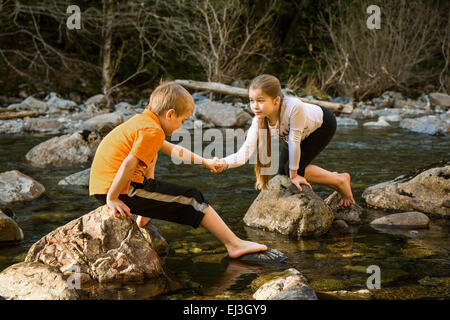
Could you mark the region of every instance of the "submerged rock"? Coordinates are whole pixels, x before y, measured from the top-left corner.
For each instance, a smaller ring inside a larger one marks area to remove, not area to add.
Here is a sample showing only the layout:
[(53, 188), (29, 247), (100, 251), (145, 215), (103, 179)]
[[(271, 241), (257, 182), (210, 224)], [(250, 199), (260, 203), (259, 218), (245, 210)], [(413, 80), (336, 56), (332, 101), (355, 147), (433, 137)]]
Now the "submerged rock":
[(373, 220), (370, 224), (379, 227), (389, 227), (410, 228), (414, 229), (419, 228), (427, 228), (430, 220), (426, 215), (420, 212), (404, 212), (400, 213), (392, 214)]
[(361, 223), (360, 215), (361, 211), (360, 207), (356, 203), (352, 203), (349, 207), (338, 206), (341, 199), (340, 193), (336, 191), (329, 196), (325, 200), (325, 202), (332, 210), (336, 219), (340, 219), (345, 221), (351, 224), (357, 224)]
[(78, 172), (66, 177), (58, 182), (58, 185), (73, 185), (89, 187), (90, 172), (90, 169), (91, 168)]
[(263, 252), (254, 253), (245, 255), (240, 257), (239, 260), (249, 263), (281, 263), (288, 259), (288, 256), (281, 252), (275, 249), (270, 249), (269, 247), (269, 249)]
[(35, 180), (28, 176), (16, 170), (9, 171), (0, 173), (0, 200), (7, 203), (20, 202), (28, 202), (33, 200), (41, 196), (45, 191), (45, 187), (41, 184)]
[(92, 161), (96, 150), (101, 140), (101, 136), (95, 132), (84, 131), (56, 137), (39, 144), (31, 149), (25, 156), (28, 161), (34, 166), (43, 167), (51, 166), (56, 167), (73, 167), (86, 164)]
[(361, 289), (363, 290), (353, 291), (340, 290), (336, 291), (330, 291), (322, 292), (322, 293), (336, 298), (342, 300), (366, 300), (371, 298), (373, 294), (368, 290), (366, 289)]
[(79, 298), (77, 291), (69, 288), (67, 278), (57, 268), (46, 265), (42, 263), (34, 262), (22, 262), (11, 266), (7, 268), (0, 273), (0, 296), (9, 300), (75, 300)]
[(56, 229), (38, 241), (31, 247), (25, 260), (27, 262), (40, 262), (56, 268), (65, 275), (75, 267), (79, 269), (79, 273), (83, 282), (88, 282), (92, 280), (102, 283), (111, 282), (141, 281), (148, 278), (166, 277), (162, 265), (162, 261), (155, 250), (162, 252), (167, 249), (167, 244), (157, 230), (152, 229), (150, 223), (144, 228), (139, 228), (132, 220), (115, 218), (108, 206), (105, 205)]
[(287, 176), (277, 175), (269, 181), (267, 190), (262, 190), (249, 208), (243, 220), (247, 226), (261, 228), (270, 231), (275, 231), (296, 238), (306, 236), (321, 235), (328, 231), (334, 218), (334, 214), (331, 210), (320, 197), (308, 188), (304, 187), (302, 193), (292, 183)]
[(401, 211), (417, 211), (446, 217), (450, 216), (450, 209), (443, 204), (447, 200), (450, 193), (450, 160), (446, 160), (417, 170), (409, 174), (398, 177), (393, 180), (378, 184), (365, 189), (362, 195), (363, 198), (369, 206), (382, 209)]
[(253, 281), (251, 285), (252, 288), (258, 287), (257, 291), (253, 294), (253, 298), (257, 300), (317, 300), (317, 297), (312, 287), (308, 285), (308, 281), (300, 272), (293, 268), (291, 268), (284, 271), (270, 274), (262, 276)]
[(0, 208), (0, 242), (15, 242), (20, 241), (24, 239), (24, 235), (22, 230), (14, 220), (11, 216), (9, 216), (8, 212), (4, 212), (3, 208)]

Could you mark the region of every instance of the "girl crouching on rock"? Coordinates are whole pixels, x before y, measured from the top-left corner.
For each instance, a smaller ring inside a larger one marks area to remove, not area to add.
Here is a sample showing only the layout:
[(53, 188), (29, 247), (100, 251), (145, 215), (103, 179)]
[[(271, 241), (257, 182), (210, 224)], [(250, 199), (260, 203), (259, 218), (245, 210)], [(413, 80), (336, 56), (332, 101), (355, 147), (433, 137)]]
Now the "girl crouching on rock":
[(221, 159), (222, 169), (238, 167), (246, 163), (255, 150), (258, 149), (255, 169), (257, 189), (265, 189), (271, 175), (267, 170), (270, 166), (270, 161), (261, 161), (261, 155), (271, 156), (271, 136), (278, 136), (282, 138), (278, 173), (289, 177), (293, 184), (300, 190), (302, 184), (311, 188), (310, 182), (326, 185), (339, 192), (341, 196), (340, 206), (348, 207), (354, 202), (350, 182), (350, 174), (344, 173), (331, 172), (310, 163), (327, 145), (331, 140), (336, 130), (336, 119), (333, 113), (324, 107), (302, 102), (299, 98), (292, 96), (283, 96), (279, 80), (271, 75), (264, 74), (253, 79), (249, 87), (249, 98), (251, 108), (255, 115), (248, 132), (246, 140), (238, 152)]

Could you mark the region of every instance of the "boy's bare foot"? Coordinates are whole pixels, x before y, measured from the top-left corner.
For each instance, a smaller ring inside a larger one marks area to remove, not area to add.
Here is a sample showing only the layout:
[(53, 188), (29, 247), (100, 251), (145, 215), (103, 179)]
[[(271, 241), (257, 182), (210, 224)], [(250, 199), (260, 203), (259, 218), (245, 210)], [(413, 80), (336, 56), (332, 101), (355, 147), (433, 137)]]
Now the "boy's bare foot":
[(230, 245), (227, 246), (227, 248), (228, 254), (230, 258), (237, 258), (241, 256), (246, 254), (258, 252), (265, 251), (267, 250), (267, 246), (254, 242), (243, 240), (240, 239), (238, 243)]
[(141, 228), (143, 228), (151, 219), (151, 218), (140, 216), (138, 214), (136, 221), (137, 225)]
[(350, 175), (347, 173), (341, 173), (343, 174), (339, 174), (339, 175), (341, 179), (340, 183), (338, 185), (338, 190), (341, 196), (341, 200), (339, 204), (339, 206), (349, 207), (354, 201), (353, 195), (351, 190)]

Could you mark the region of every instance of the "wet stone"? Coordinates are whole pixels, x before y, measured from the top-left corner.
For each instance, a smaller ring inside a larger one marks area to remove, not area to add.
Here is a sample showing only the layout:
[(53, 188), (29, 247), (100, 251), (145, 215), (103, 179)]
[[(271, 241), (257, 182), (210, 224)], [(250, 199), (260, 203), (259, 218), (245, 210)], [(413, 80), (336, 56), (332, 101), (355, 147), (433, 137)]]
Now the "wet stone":
[(238, 259), (244, 262), (251, 263), (281, 263), (287, 259), (288, 257), (287, 255), (275, 249), (268, 249), (267, 251), (249, 254), (243, 256), (239, 258)]

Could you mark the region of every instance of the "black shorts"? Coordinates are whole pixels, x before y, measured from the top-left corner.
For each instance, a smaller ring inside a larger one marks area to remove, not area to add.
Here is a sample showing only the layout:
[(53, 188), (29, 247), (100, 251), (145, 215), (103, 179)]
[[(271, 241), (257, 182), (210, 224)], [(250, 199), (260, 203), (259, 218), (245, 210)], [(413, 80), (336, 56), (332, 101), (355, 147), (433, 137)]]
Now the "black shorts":
[[(305, 168), (311, 163), (313, 159), (317, 157), (324, 148), (326, 147), (333, 137), (336, 131), (337, 123), (334, 114), (327, 108), (320, 106), (323, 111), (323, 122), (321, 126), (309, 135), (306, 139), (301, 142), (301, 154), (298, 172), (298, 174), (304, 177), (305, 173)], [(283, 139), (281, 144), (279, 174), (285, 175), (289, 175), (289, 158), (288, 145)]]
[[(145, 179), (143, 183), (132, 182), (129, 191), (128, 195), (122, 194), (118, 197), (130, 208), (131, 213), (151, 218), (159, 219), (187, 225), (197, 228), (201, 222), (209, 205), (203, 194), (193, 187), (188, 187), (153, 179)], [(106, 194), (96, 194), (95, 197), (102, 205), (106, 204)]]

